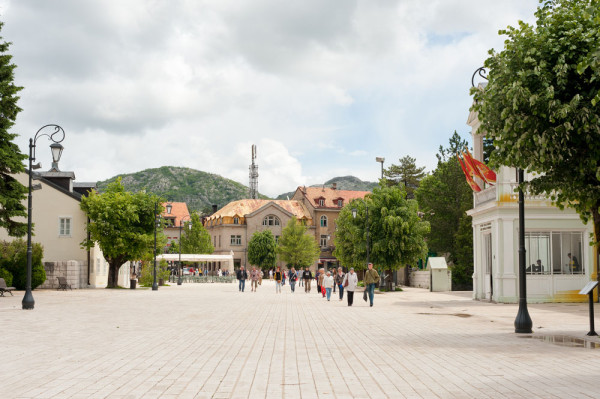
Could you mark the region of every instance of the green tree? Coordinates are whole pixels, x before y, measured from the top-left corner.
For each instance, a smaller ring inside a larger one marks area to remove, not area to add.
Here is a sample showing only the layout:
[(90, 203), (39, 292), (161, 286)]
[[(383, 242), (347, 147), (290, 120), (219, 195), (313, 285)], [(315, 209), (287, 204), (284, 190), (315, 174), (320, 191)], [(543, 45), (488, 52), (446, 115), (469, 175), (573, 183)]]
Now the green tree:
[[(26, 289), (27, 266), (27, 242), (21, 239), (19, 239), (9, 242), (0, 242), (0, 268), (11, 274), (12, 278), (12, 283), (17, 289), (22, 290)], [(34, 289), (46, 281), (46, 273), (42, 262), (43, 256), (43, 247), (38, 243), (33, 243), (32, 248), (32, 289)]]
[(118, 270), (123, 263), (144, 258), (153, 250), (155, 221), (155, 204), (159, 202), (158, 213), (162, 212), (159, 197), (142, 192), (134, 193), (126, 192), (119, 179), (109, 185), (105, 193), (99, 194), (93, 192), (87, 197), (82, 197), (81, 208), (90, 220), (87, 229), (90, 237), (81, 244), (85, 247), (90, 249), (97, 241), (109, 265), (108, 288), (116, 288), (118, 281)]
[(284, 229), (278, 243), (277, 252), (280, 259), (297, 269), (307, 267), (313, 264), (319, 257), (320, 253), (320, 249), (314, 238), (307, 233), (307, 228), (299, 223), (295, 217), (292, 217)]
[(596, 245), (600, 238), (600, 112), (598, 105), (600, 87), (599, 49), (600, 37), (600, 0), (548, 0), (537, 8), (535, 26), (520, 21), (517, 27), (509, 27), (499, 33), (507, 36), (503, 51), (498, 53), (492, 50), (484, 65), (488, 70), (488, 83), (484, 90), (472, 89), (475, 101), (472, 109), (476, 111), (481, 122), (479, 132), (492, 139), (496, 148), (489, 159), (493, 165), (506, 165), (537, 173), (526, 185), (534, 193), (546, 193), (561, 208), (565, 206), (574, 208), (585, 222), (593, 220)]
[(384, 170), (384, 176), (388, 185), (403, 185), (407, 194), (407, 198), (411, 199), (414, 198), (414, 190), (418, 187), (420, 182), (426, 174), (424, 171), (426, 167), (416, 167), (416, 159), (407, 155), (399, 160), (399, 165), (393, 164), (391, 166)]
[[(371, 194), (366, 197), (364, 202), (360, 200), (354, 200), (344, 207), (338, 216), (334, 255), (344, 263), (360, 270), (366, 268), (367, 227), (366, 214), (368, 205), (368, 224), (370, 256), (369, 260), (376, 266), (392, 271), (406, 265), (416, 263), (419, 258), (424, 258), (428, 252), (425, 237), (429, 232), (429, 223), (421, 219), (418, 215), (418, 206), (415, 200), (407, 199), (407, 193), (401, 185), (391, 187), (376, 187)], [(352, 211), (353, 207), (357, 209), (357, 217), (353, 218)]]
[(256, 265), (261, 269), (267, 269), (274, 266), (277, 258), (277, 245), (274, 236), (270, 230), (265, 230), (261, 232), (255, 232), (248, 243), (248, 260), (251, 265)]
[[(27, 233), (27, 223), (15, 221), (15, 217), (27, 218), (27, 211), (22, 202), (26, 197), (27, 188), (10, 175), (24, 172), (23, 160), (28, 157), (21, 153), (17, 145), (13, 141), (17, 135), (9, 132), (16, 120), (18, 114), (21, 110), (16, 103), (19, 99), (17, 93), (24, 88), (13, 84), (16, 65), (11, 63), (12, 56), (7, 53), (11, 43), (6, 43), (0, 35), (0, 228), (5, 228), (9, 236), (21, 237)], [(3, 25), (0, 21), (0, 32)]]
[[(182, 237), (180, 237), (182, 253), (191, 254), (212, 254), (214, 251), (214, 247), (211, 241), (210, 235), (204, 226), (203, 226), (197, 213), (193, 213), (191, 217), (191, 221), (187, 223), (184, 222), (184, 226), (182, 229)], [(191, 228), (189, 228), (189, 223), (191, 223)]]

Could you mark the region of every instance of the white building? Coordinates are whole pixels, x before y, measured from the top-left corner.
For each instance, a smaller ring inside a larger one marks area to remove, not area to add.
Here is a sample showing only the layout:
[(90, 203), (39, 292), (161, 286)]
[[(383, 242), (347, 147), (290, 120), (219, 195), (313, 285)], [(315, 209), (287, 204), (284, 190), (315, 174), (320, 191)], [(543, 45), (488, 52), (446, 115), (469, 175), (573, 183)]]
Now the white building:
[[(584, 225), (576, 212), (569, 208), (562, 210), (553, 205), (549, 199), (543, 196), (534, 196), (525, 194), (525, 238), (527, 281), (527, 301), (532, 302), (568, 302), (585, 301), (587, 297), (577, 293), (588, 281), (597, 279), (597, 252), (589, 244), (593, 228), (592, 224)], [(475, 179), (483, 191), (474, 194), (474, 207), (467, 213), (473, 217), (474, 258), (473, 299), (510, 303), (518, 302), (518, 247), (518, 195), (515, 191), (517, 180), (515, 168), (501, 167), (497, 172), (497, 185), (485, 187), (481, 179)], [(467, 124), (471, 126), (474, 146), (474, 158), (481, 161), (483, 157), (483, 136), (475, 133), (480, 124), (476, 113), (471, 112)], [(532, 176), (525, 172), (525, 181)]]

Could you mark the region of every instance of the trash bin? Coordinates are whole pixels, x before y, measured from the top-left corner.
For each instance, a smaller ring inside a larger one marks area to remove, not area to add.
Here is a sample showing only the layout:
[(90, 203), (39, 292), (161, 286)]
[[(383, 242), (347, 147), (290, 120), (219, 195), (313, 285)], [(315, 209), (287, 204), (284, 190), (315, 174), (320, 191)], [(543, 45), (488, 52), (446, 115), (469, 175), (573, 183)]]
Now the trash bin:
[(130, 289), (136, 289), (137, 280), (135, 279), (130, 279)]

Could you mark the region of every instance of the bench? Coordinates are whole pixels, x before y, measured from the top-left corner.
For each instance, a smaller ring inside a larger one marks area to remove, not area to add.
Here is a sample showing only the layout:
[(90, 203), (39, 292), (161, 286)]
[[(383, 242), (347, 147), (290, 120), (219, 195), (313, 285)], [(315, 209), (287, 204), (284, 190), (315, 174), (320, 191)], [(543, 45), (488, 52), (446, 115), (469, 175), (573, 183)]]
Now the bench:
[(11, 294), (11, 296), (15, 296), (11, 292), (17, 289), (14, 287), (7, 287), (7, 285), (4, 279), (2, 278), (0, 278), (0, 296), (4, 296), (4, 293), (7, 292)]
[(71, 285), (67, 283), (67, 281), (65, 277), (57, 277), (59, 286), (58, 286), (57, 290), (61, 290), (61, 289), (66, 291), (67, 288), (71, 290), (72, 290)]

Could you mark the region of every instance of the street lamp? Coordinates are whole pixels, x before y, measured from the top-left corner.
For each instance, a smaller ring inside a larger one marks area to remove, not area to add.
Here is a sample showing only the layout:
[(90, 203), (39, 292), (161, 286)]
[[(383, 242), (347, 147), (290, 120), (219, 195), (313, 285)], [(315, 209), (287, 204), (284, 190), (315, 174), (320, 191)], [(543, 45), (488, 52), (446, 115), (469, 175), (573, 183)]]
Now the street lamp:
[(153, 281), (152, 290), (154, 291), (158, 290), (157, 277), (157, 262), (156, 258), (157, 254), (157, 229), (161, 221), (160, 215), (158, 213), (158, 202), (155, 202), (154, 217), (155, 215), (154, 232), (154, 262), (153, 277)]
[[(179, 249), (179, 275), (177, 285), (182, 285), (182, 272), (181, 251), (181, 244), (182, 232), (183, 222), (186, 218), (190, 219), (190, 215), (186, 215), (181, 218), (179, 228), (179, 241), (178, 245)], [(188, 225), (191, 230), (191, 228), (192, 224), (191, 221)]]
[(380, 162), (381, 164), (381, 179), (385, 178), (384, 177), (384, 170), (383, 166), (385, 159), (384, 157), (376, 157), (376, 162)]
[[(32, 170), (41, 168), (40, 163), (32, 164), (35, 159), (36, 142), (39, 137), (46, 136), (52, 141), (51, 148), (53, 159), (53, 166), (58, 164), (63, 148), (59, 143), (63, 141), (65, 137), (65, 133), (61, 126), (50, 124), (42, 127), (37, 131), (33, 139), (29, 139), (29, 157), (28, 180), (28, 213), (27, 252), (27, 267), (26, 290), (22, 303), (22, 309), (33, 309), (35, 302), (32, 293), (31, 285), (32, 275), (32, 245), (31, 241), (32, 233), (32, 190), (42, 189), (40, 183), (32, 187), (33, 174)], [(49, 127), (53, 128), (55, 132), (39, 134), (41, 131)]]
[(527, 306), (526, 285), (525, 254), (524, 209), (524, 194), (522, 188), (524, 177), (524, 171), (519, 168), (518, 171), (519, 196), (518, 200), (519, 210), (519, 283), (519, 309), (514, 323), (515, 327), (515, 333), (532, 333), (532, 321), (528, 312)]
[[(366, 263), (368, 266), (369, 262), (369, 233), (368, 212), (368, 207), (367, 202), (360, 198), (356, 198), (361, 201), (365, 204), (366, 212), (366, 252), (367, 250), (366, 259)], [(358, 213), (357, 208), (352, 208), (352, 215), (355, 220), (356, 218)]]

